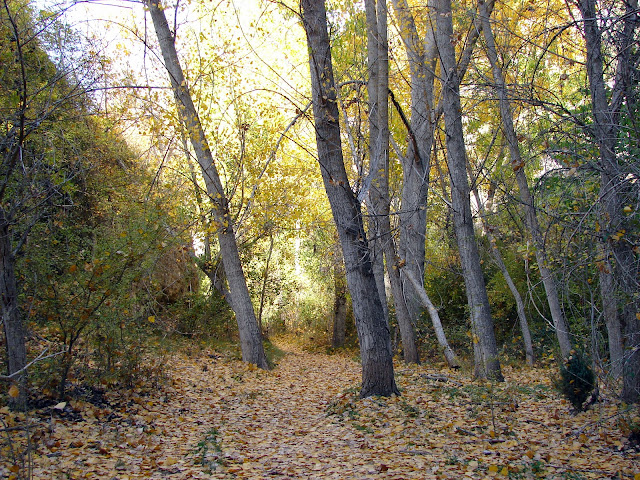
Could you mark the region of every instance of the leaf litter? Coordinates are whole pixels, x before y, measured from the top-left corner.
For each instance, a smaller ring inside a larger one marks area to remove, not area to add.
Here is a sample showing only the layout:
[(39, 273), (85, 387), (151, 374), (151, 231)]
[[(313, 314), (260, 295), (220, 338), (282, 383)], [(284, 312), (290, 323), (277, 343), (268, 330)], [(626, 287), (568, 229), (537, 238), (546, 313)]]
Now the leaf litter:
[(503, 369), (507, 381), (501, 384), (474, 382), (460, 372), (437, 370), (432, 366), (396, 365), (397, 381), (402, 393), (400, 397), (359, 399), (360, 364), (347, 356), (304, 352), (289, 342), (278, 345), (288, 353), (274, 370), (268, 372), (206, 351), (196, 357), (177, 354), (166, 365), (169, 381), (152, 389), (137, 388), (123, 392), (109, 392), (101, 402), (74, 400), (20, 415), (0, 408), (0, 476), (19, 479), (27, 467), (16, 463), (16, 452), (25, 451), (29, 440), (32, 479), (223, 479), (240, 478), (263, 479), (469, 479), (496, 478), (547, 479), (640, 479), (640, 451), (630, 439), (640, 423), (637, 408), (603, 400), (586, 412), (573, 414), (568, 403), (553, 390), (548, 369)]

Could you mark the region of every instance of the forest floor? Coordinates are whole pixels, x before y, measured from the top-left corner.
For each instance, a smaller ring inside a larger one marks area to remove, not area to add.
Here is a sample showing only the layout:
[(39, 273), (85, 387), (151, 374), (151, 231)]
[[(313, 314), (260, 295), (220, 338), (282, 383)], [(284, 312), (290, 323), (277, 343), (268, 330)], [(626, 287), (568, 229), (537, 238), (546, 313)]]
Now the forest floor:
[[(640, 450), (636, 438), (628, 436), (634, 421), (638, 425), (638, 409), (605, 400), (576, 415), (552, 387), (549, 369), (504, 369), (506, 381), (501, 384), (472, 382), (466, 374), (426, 367), (395, 366), (401, 397), (359, 399), (357, 394), (361, 366), (349, 356), (309, 353), (281, 340), (278, 346), (288, 352), (273, 371), (265, 372), (206, 350), (191, 355), (177, 354), (166, 363), (167, 380), (152, 389), (143, 386), (124, 392), (112, 392), (17, 415), (0, 408), (0, 477), (4, 478), (121, 480), (139, 478), (159, 479), (412, 479), (511, 478), (534, 479), (640, 479)], [(25, 423), (30, 423), (31, 453), (26, 455)]]

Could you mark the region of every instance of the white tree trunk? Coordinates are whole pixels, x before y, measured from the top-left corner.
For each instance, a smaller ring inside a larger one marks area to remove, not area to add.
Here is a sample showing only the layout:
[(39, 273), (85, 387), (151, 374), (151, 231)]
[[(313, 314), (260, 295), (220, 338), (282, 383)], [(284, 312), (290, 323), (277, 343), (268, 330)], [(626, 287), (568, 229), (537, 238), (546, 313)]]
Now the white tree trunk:
[[(535, 360), (531, 335), (525, 310), (524, 302), (504, 262), (493, 233), (494, 229), (488, 222), (485, 206), (481, 199), (476, 185), (473, 183), (472, 190), (479, 210), (479, 214), (484, 227), (487, 238), (489, 240), (490, 250), (496, 264), (503, 275), (516, 303), (516, 307), (525, 348), (525, 357), (528, 365), (533, 365)], [(487, 203), (491, 200), (490, 196)]]

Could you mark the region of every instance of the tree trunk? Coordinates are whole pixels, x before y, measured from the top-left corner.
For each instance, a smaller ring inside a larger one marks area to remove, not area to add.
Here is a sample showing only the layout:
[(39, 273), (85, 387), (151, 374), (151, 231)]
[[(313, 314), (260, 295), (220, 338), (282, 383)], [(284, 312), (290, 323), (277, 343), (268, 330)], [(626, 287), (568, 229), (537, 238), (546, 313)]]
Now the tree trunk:
[[(403, 180), (401, 199), (399, 257), (407, 263), (402, 272), (410, 271), (421, 284), (424, 278), (427, 204), (430, 166), (429, 162), (434, 136), (434, 84), (437, 53), (433, 29), (427, 27), (424, 42), (419, 37), (411, 9), (405, 0), (393, 0), (394, 11), (399, 24), (399, 30), (408, 58), (410, 70), (411, 100), (411, 115), (408, 136), (409, 140), (406, 155), (402, 156)], [(406, 288), (405, 297), (411, 320), (419, 319), (422, 305), (420, 297), (415, 293), (413, 288)], [(429, 9), (431, 11), (433, 0), (429, 0)]]
[[(622, 99), (626, 95), (626, 102), (636, 102), (628, 93), (634, 84), (631, 71), (638, 71), (631, 63), (631, 52), (636, 32), (640, 25), (637, 19), (638, 2), (634, 0), (627, 2), (625, 15), (622, 19), (623, 28), (617, 35), (617, 71), (610, 102), (607, 98), (607, 91), (610, 87), (605, 84), (602, 36), (599, 25), (599, 17), (595, 0), (578, 0), (578, 5), (582, 15), (587, 54), (587, 71), (591, 96), (593, 119), (593, 134), (599, 149), (600, 187), (600, 200), (602, 212), (600, 216), (600, 246), (604, 256), (601, 268), (612, 268), (613, 279), (600, 276), (602, 293), (607, 294), (614, 291), (618, 314), (605, 319), (616, 331), (618, 320), (623, 337), (624, 357), (622, 361), (623, 383), (622, 398), (630, 403), (640, 400), (640, 320), (637, 315), (640, 310), (638, 278), (640, 274), (631, 242), (617, 236), (621, 232), (632, 231), (624, 216), (624, 185), (628, 181), (627, 174), (619, 163), (624, 161), (616, 150), (617, 137), (620, 129), (620, 111), (623, 104)], [(636, 106), (627, 104), (631, 111)], [(636, 193), (638, 186), (632, 186)], [(610, 337), (617, 333), (611, 332)]]
[(416, 294), (420, 299), (422, 304), (428, 311), (435, 331), (437, 340), (443, 351), (447, 362), (450, 368), (459, 368), (459, 363), (454, 351), (453, 351), (449, 345), (437, 310), (431, 301), (422, 284), (416, 279), (411, 271), (405, 270), (403, 273), (413, 288)]
[(263, 313), (266, 296), (267, 285), (269, 280), (269, 272), (270, 263), (273, 251), (274, 243), (274, 239), (273, 234), (274, 233), (270, 232), (270, 241), (268, 253), (265, 264), (265, 267), (263, 273), (262, 285), (261, 292), (259, 310), (257, 322), (262, 331), (263, 328)]
[(376, 224), (383, 250), (394, 302), (396, 316), (402, 341), (404, 360), (408, 363), (420, 363), (413, 325), (406, 304), (397, 262), (397, 256), (393, 238), (391, 233), (389, 187), (388, 177), (389, 173), (388, 81), (387, 8), (384, 0), (365, 0), (367, 23), (369, 79), (368, 83), (369, 103), (369, 111), (370, 173), (373, 177), (369, 194), (371, 201), (373, 218)]
[(500, 365), (493, 323), (476, 240), (471, 212), (470, 193), (466, 169), (467, 162), (461, 113), (458, 76), (453, 35), (452, 13), (450, 0), (437, 0), (437, 14), (436, 33), (442, 68), (443, 108), (449, 171), (451, 183), (452, 212), (472, 323), (478, 336), (474, 335), (474, 345), (477, 341), (482, 353), (482, 364), (476, 366), (476, 375), (503, 381)]
[(347, 298), (347, 288), (345, 278), (344, 262), (339, 243), (335, 245), (335, 249), (337, 253), (334, 258), (335, 262), (333, 266), (334, 282), (334, 305), (333, 324), (332, 347), (339, 348), (345, 346), (346, 334)]
[(618, 306), (617, 295), (615, 289), (615, 280), (608, 247), (602, 242), (598, 242), (598, 259), (601, 263), (598, 264), (599, 283), (603, 306), (603, 314), (607, 331), (609, 351), (610, 372), (614, 379), (621, 378), (623, 372), (624, 352), (624, 343), (623, 334), (618, 313)]
[[(431, 154), (434, 138), (434, 130), (440, 109), (435, 103), (434, 89), (437, 55), (435, 32), (433, 26), (437, 22), (434, 15), (436, 0), (428, 0), (425, 15), (429, 15), (424, 41), (420, 39), (412, 11), (415, 7), (409, 6), (406, 0), (393, 0), (395, 15), (398, 21), (399, 33), (405, 47), (410, 69), (411, 101), (411, 114), (410, 125), (407, 123), (409, 141), (406, 156), (400, 156), (403, 170), (402, 207), (400, 214), (400, 238), (398, 254), (408, 265), (402, 271), (410, 270), (416, 279), (422, 283), (424, 278), (427, 204)], [(458, 64), (458, 77), (463, 77), (469, 65), (473, 49), (482, 28), (481, 22), (475, 17), (474, 27), (470, 30), (465, 48)], [(412, 287), (405, 290), (405, 299), (412, 319), (416, 319), (420, 316), (421, 304), (420, 296), (414, 296)], [(494, 1), (490, 0), (488, 4), (489, 11), (493, 9)]]
[[(4, 329), (7, 364), (7, 374), (11, 376), (24, 369), (27, 363), (25, 336), (25, 330), (18, 306), (18, 297), (15, 273), (15, 257), (12, 250), (10, 223), (7, 219), (4, 209), (0, 206), (0, 295), (2, 303), (2, 322)], [(18, 388), (18, 396), (9, 398), (10, 406), (14, 409), (24, 409), (26, 405), (26, 372), (18, 374), (11, 380)]]
[(360, 345), (362, 368), (362, 397), (377, 395), (387, 396), (399, 393), (395, 383), (389, 327), (384, 318), (382, 306), (378, 295), (371, 295), (376, 289), (369, 250), (359, 204), (350, 186), (343, 161), (336, 88), (334, 79), (324, 0), (301, 0), (302, 18), (307, 37), (312, 86), (313, 106), (319, 163), (324, 184), (337, 228), (344, 256), (348, 288), (351, 294), (354, 314)]
[[(486, 235), (490, 245), (490, 250), (496, 264), (503, 275), (516, 303), (516, 307), (525, 348), (525, 354), (527, 365), (533, 365), (535, 361), (531, 335), (525, 311), (524, 302), (504, 262), (493, 233), (494, 229), (489, 223), (487, 217), (485, 207), (481, 199), (476, 185), (473, 183), (472, 190), (479, 210), (479, 214), (485, 230)], [(491, 196), (490, 194), (487, 203), (491, 202)]]
[[(384, 254), (381, 236), (380, 225), (376, 220), (372, 214), (367, 219), (369, 236), (368, 237), (371, 256), (372, 268), (376, 283), (376, 289), (383, 307), (385, 321), (389, 323), (389, 310), (386, 291), (384, 267)], [(369, 210), (374, 211), (373, 206), (368, 206)]]
[(228, 283), (233, 307), (238, 325), (243, 360), (266, 370), (268, 366), (262, 343), (262, 339), (242, 268), (228, 203), (205, 134), (182, 71), (175, 47), (174, 39), (159, 0), (147, 0), (148, 5), (167, 71), (170, 78), (180, 118), (183, 122), (202, 171), (208, 193), (213, 203), (214, 217), (219, 226), (218, 237), (224, 268)]
[(517, 137), (513, 123), (513, 117), (508, 98), (502, 70), (498, 63), (497, 51), (489, 17), (490, 14), (484, 0), (479, 0), (479, 5), (488, 57), (492, 68), (495, 87), (499, 100), (504, 134), (508, 144), (512, 168), (515, 174), (520, 194), (520, 198), (525, 212), (525, 221), (535, 246), (536, 259), (545, 290), (562, 357), (567, 359), (571, 350), (571, 343), (568, 326), (562, 310), (558, 295), (554, 276), (549, 267), (543, 238), (538, 221), (534, 203), (525, 173), (524, 164), (518, 144)]

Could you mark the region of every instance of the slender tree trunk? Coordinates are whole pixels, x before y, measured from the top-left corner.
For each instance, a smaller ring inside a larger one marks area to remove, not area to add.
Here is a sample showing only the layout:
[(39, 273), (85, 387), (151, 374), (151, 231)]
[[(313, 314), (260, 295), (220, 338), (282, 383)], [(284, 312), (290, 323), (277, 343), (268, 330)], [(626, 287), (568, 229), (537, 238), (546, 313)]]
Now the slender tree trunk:
[[(376, 283), (376, 289), (383, 307), (385, 321), (389, 323), (389, 309), (386, 290), (385, 280), (384, 253), (382, 241), (382, 234), (379, 223), (373, 215), (369, 215), (367, 221), (369, 234), (368, 239), (371, 256), (372, 268)], [(375, 210), (369, 201), (367, 203), (368, 210), (373, 211)]]
[(359, 204), (350, 186), (343, 161), (338, 108), (324, 0), (301, 0), (302, 18), (308, 41), (318, 159), (324, 184), (337, 228), (344, 256), (348, 288), (351, 294), (354, 314), (359, 339), (362, 365), (362, 385), (361, 396), (381, 395), (386, 396), (398, 393), (394, 377), (389, 327), (384, 318), (382, 306), (378, 295), (371, 295), (376, 289), (369, 250)]
[(482, 353), (482, 363), (476, 366), (476, 375), (503, 381), (500, 365), (493, 323), (476, 240), (471, 212), (470, 193), (466, 169), (467, 162), (461, 114), (459, 84), (453, 36), (452, 10), (450, 0), (437, 0), (437, 14), (436, 33), (442, 68), (443, 108), (449, 171), (451, 183), (451, 193), (454, 224), (468, 300), (471, 319), (476, 331), (478, 338), (474, 334), (474, 343), (477, 341)]
[(397, 256), (391, 229), (390, 214), (389, 184), (388, 180), (389, 170), (388, 84), (387, 8), (384, 0), (365, 0), (365, 6), (367, 21), (369, 79), (368, 86), (369, 99), (370, 155), (371, 172), (374, 176), (369, 193), (374, 217), (380, 237), (386, 262), (386, 267), (391, 287), (398, 324), (402, 341), (404, 360), (408, 363), (419, 363), (419, 357), (414, 330), (403, 292), (399, 269), (397, 265)]
[(615, 330), (609, 334), (615, 337), (618, 321), (623, 335), (624, 356), (622, 360), (623, 386), (622, 396), (625, 401), (634, 402), (640, 399), (640, 320), (637, 315), (640, 310), (640, 302), (638, 298), (640, 274), (631, 243), (616, 235), (630, 230), (623, 213), (625, 184), (628, 180), (626, 173), (619, 163), (616, 147), (618, 133), (620, 129), (620, 111), (623, 103), (622, 98), (626, 95), (627, 107), (633, 111), (635, 98), (626, 94), (633, 86), (632, 71), (637, 69), (631, 64), (631, 52), (640, 23), (637, 19), (638, 4), (636, 0), (626, 1), (626, 11), (622, 23), (624, 27), (618, 37), (616, 46), (618, 50), (616, 79), (612, 89), (611, 100), (606, 99), (609, 87), (605, 84), (602, 37), (599, 25), (599, 17), (595, 0), (578, 0), (578, 5), (582, 15), (587, 54), (587, 71), (592, 102), (593, 122), (593, 133), (600, 152), (599, 166), (601, 174), (600, 183), (600, 200), (602, 212), (600, 216), (600, 243), (604, 258), (601, 267), (606, 275), (610, 267), (613, 278), (600, 277), (602, 293), (609, 294), (614, 291), (618, 315), (612, 315), (606, 320)]
[[(406, 156), (401, 156), (403, 170), (402, 207), (400, 214), (400, 239), (398, 253), (400, 258), (404, 260), (416, 279), (423, 283), (424, 278), (427, 202), (431, 153), (433, 146), (435, 125), (440, 114), (440, 107), (435, 104), (434, 88), (437, 54), (435, 31), (435, 0), (428, 0), (425, 13), (427, 26), (424, 41), (420, 37), (416, 27), (413, 12), (415, 7), (409, 5), (406, 0), (393, 0), (394, 10), (398, 23), (399, 33), (405, 47), (410, 67), (411, 102), (411, 114), (410, 125), (407, 123), (409, 141)], [(482, 29), (482, 23), (475, 17), (474, 26), (469, 33), (465, 47), (458, 64), (458, 77), (463, 78), (469, 65), (474, 47)], [(420, 316), (421, 304), (420, 296), (414, 296), (412, 287), (405, 290), (405, 297), (411, 318), (415, 320)], [(492, 11), (494, 2), (490, 0), (487, 7)]]
[[(24, 369), (27, 363), (25, 336), (25, 330), (18, 306), (18, 296), (15, 272), (15, 257), (13, 253), (10, 229), (10, 223), (6, 217), (4, 209), (0, 205), (0, 294), (2, 305), (2, 323), (4, 331), (7, 363), (7, 375), (12, 375)], [(26, 405), (26, 373), (22, 373), (15, 376), (11, 381), (18, 387), (18, 397), (10, 397), (9, 401), (12, 408), (17, 409), (24, 409)]]
[[(397, 19), (400, 33), (409, 61), (411, 93), (411, 115), (408, 136), (409, 140), (406, 155), (401, 157), (403, 172), (403, 181), (401, 197), (399, 257), (407, 263), (402, 272), (410, 271), (422, 285), (424, 279), (427, 205), (430, 166), (429, 162), (434, 136), (435, 115), (434, 110), (434, 84), (437, 53), (435, 42), (434, 30), (428, 26), (424, 40), (420, 39), (412, 12), (406, 0), (393, 0), (394, 11)], [(407, 288), (404, 293), (410, 317), (414, 321), (418, 319), (422, 308), (421, 297), (411, 288)], [(429, 0), (428, 11), (432, 12), (433, 0)]]
[(266, 370), (268, 366), (262, 343), (262, 339), (242, 268), (231, 216), (229, 212), (228, 202), (209, 147), (205, 134), (182, 71), (175, 47), (175, 42), (159, 0), (148, 0), (147, 5), (150, 12), (167, 71), (170, 78), (180, 118), (184, 124), (203, 175), (208, 193), (214, 205), (214, 217), (219, 226), (218, 237), (223, 262), (238, 326), (243, 360)]
[[(533, 365), (535, 361), (531, 335), (525, 311), (524, 302), (504, 262), (493, 233), (494, 229), (489, 223), (485, 206), (481, 199), (475, 182), (473, 182), (472, 190), (479, 210), (479, 214), (484, 227), (485, 232), (490, 245), (490, 250), (496, 264), (503, 275), (516, 303), (516, 307), (524, 344), (526, 361), (528, 365)], [(487, 204), (492, 200), (490, 195)]]
[(502, 70), (499, 66), (495, 42), (489, 17), (490, 14), (484, 0), (479, 0), (480, 13), (487, 50), (487, 55), (492, 67), (495, 88), (498, 95), (504, 134), (508, 144), (512, 168), (515, 174), (520, 194), (520, 198), (525, 212), (525, 221), (535, 246), (536, 258), (544, 286), (561, 353), (565, 359), (569, 356), (571, 349), (571, 344), (568, 326), (562, 310), (558, 295), (554, 276), (549, 267), (543, 238), (538, 221), (534, 203), (525, 173), (524, 164), (519, 147), (517, 137), (513, 123), (513, 117), (507, 93)]
[(262, 330), (263, 311), (266, 295), (266, 291), (269, 278), (269, 271), (270, 263), (273, 251), (274, 243), (273, 233), (270, 233), (270, 241), (268, 253), (263, 274), (263, 281), (261, 291), (259, 310), (258, 317), (258, 324)]
[(615, 280), (608, 246), (601, 240), (598, 244), (598, 258), (600, 262), (598, 266), (600, 293), (602, 298), (603, 308), (603, 314), (607, 331), (609, 351), (609, 359), (611, 367), (610, 372), (614, 379), (621, 378), (623, 372), (624, 352), (624, 340), (620, 320), (618, 314), (618, 302), (615, 287)]
[(459, 368), (459, 363), (455, 353), (449, 345), (439, 315), (438, 311), (431, 301), (422, 284), (416, 279), (411, 271), (404, 271), (403, 273), (428, 312), (432, 321), (437, 340), (444, 353), (447, 362), (450, 368)]
[(334, 257), (335, 262), (333, 266), (334, 282), (334, 307), (333, 324), (332, 347), (339, 348), (345, 346), (346, 334), (347, 298), (347, 289), (344, 266), (344, 262), (341, 250), (340, 245), (336, 244), (335, 249), (337, 253)]

